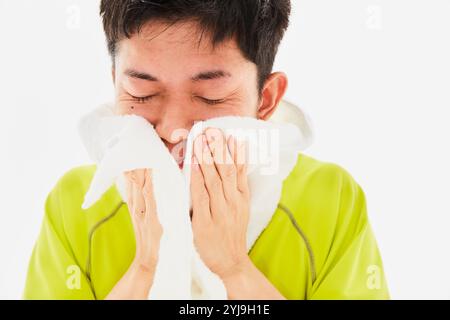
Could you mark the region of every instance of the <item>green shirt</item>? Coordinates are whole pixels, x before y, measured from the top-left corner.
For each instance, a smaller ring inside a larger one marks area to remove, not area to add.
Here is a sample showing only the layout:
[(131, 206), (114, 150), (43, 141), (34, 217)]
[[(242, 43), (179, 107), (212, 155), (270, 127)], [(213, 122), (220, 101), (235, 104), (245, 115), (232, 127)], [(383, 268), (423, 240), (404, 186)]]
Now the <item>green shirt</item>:
[[(284, 182), (279, 205), (270, 222), (249, 251), (250, 258), (257, 267), (287, 299), (388, 299), (389, 295), (379, 250), (367, 216), (365, 196), (361, 188), (345, 170), (334, 164), (321, 162), (300, 153), (296, 166)], [(76, 167), (62, 176), (48, 196), (45, 207), (45, 214), (39, 235), (31, 256), (24, 293), (24, 299), (104, 299), (126, 271), (134, 258), (135, 248), (134, 232), (127, 205), (123, 201), (115, 186), (111, 187), (96, 204), (87, 210), (82, 210), (81, 206), (96, 169), (95, 165)]]

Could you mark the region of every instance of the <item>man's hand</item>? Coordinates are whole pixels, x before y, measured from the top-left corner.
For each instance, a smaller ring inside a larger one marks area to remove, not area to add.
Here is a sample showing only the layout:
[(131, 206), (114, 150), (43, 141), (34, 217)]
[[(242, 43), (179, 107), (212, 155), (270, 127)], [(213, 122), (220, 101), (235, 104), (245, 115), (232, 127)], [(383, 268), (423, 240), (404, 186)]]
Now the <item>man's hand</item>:
[(127, 185), (127, 201), (135, 234), (136, 246), (136, 251), (134, 259), (127, 271), (113, 288), (106, 298), (111, 300), (122, 299), (147, 299), (150, 290), (153, 284), (154, 277), (159, 254), (160, 240), (163, 234), (163, 230), (158, 218), (154, 196), (152, 181), (152, 175), (150, 169), (139, 169), (125, 173)]
[(207, 129), (205, 134), (198, 137), (194, 143), (194, 153), (192, 161), (192, 170), (191, 189), (193, 208), (192, 222), (194, 237), (194, 241), (200, 256), (206, 265), (223, 280), (229, 299), (285, 299), (281, 294), (256, 267), (249, 258), (246, 239), (249, 217), (250, 196), (247, 178), (247, 164), (248, 160), (246, 144), (231, 138), (227, 140), (219, 129)]
[(217, 129), (207, 129), (204, 134), (199, 136), (194, 142), (194, 153), (192, 161), (192, 170), (191, 189), (193, 209), (192, 224), (195, 244), (202, 259), (209, 268), (220, 277), (224, 278), (239, 271), (241, 267), (247, 263), (248, 259), (246, 237), (249, 218), (249, 191), (246, 170), (245, 144), (230, 137), (227, 141), (222, 132)]
[(158, 218), (157, 213), (152, 182), (152, 175), (150, 169), (139, 169), (126, 173), (128, 204), (129, 206), (136, 239), (136, 254), (133, 262), (144, 269), (154, 270), (158, 261), (160, 241), (162, 236), (163, 230)]

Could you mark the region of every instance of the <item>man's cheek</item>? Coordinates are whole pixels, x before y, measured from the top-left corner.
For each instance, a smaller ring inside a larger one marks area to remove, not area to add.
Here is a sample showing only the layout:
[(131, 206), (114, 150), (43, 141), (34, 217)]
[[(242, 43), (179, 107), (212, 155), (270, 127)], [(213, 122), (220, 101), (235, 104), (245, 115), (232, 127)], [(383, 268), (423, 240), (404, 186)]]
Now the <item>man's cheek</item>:
[(143, 116), (143, 111), (139, 104), (132, 101), (118, 101), (116, 105), (117, 105), (117, 109), (119, 114), (124, 115), (134, 114), (136, 115)]
[(119, 115), (134, 115), (139, 116), (147, 120), (150, 124), (154, 125), (156, 123), (158, 116), (157, 112), (155, 112), (154, 108), (151, 108), (151, 106), (137, 102), (131, 101), (118, 101), (116, 104), (116, 110)]

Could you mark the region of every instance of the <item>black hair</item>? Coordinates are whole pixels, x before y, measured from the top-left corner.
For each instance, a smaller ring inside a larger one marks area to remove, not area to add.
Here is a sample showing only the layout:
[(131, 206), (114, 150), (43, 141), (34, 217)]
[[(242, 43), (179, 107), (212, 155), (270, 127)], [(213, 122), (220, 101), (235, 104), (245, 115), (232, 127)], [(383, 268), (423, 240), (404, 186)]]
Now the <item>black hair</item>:
[(238, 46), (246, 59), (256, 64), (258, 72), (258, 84), (260, 92), (272, 70), (276, 54), (280, 43), (289, 24), (289, 18), (291, 10), (290, 0), (101, 0), (100, 9), (109, 52), (114, 61), (118, 42), (126, 37), (128, 38), (140, 30), (145, 23), (156, 20), (166, 20), (169, 24), (192, 19), (198, 23), (203, 33), (205, 30), (210, 36), (213, 47), (228, 39), (235, 38)]

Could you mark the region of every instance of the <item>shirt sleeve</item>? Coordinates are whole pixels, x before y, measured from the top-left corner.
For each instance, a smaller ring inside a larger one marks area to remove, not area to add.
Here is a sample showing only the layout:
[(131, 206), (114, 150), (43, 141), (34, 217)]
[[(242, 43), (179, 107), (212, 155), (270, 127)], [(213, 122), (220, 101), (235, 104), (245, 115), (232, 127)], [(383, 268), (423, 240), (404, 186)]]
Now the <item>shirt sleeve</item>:
[(60, 195), (61, 191), (61, 180), (47, 197), (45, 208), (45, 213), (38, 238), (33, 249), (28, 269), (23, 297), (25, 299), (55, 300), (72, 299), (90, 300), (95, 298), (90, 286), (90, 282), (87, 277), (72, 251), (71, 246), (65, 235)]
[(316, 280), (313, 285), (310, 299), (390, 299), (381, 257), (376, 240), (368, 219), (365, 195), (361, 188), (348, 173), (344, 172), (338, 180), (338, 186), (333, 206), (333, 210), (337, 212), (334, 216), (336, 220), (331, 243), (328, 247), (326, 258), (322, 267), (318, 272)]

